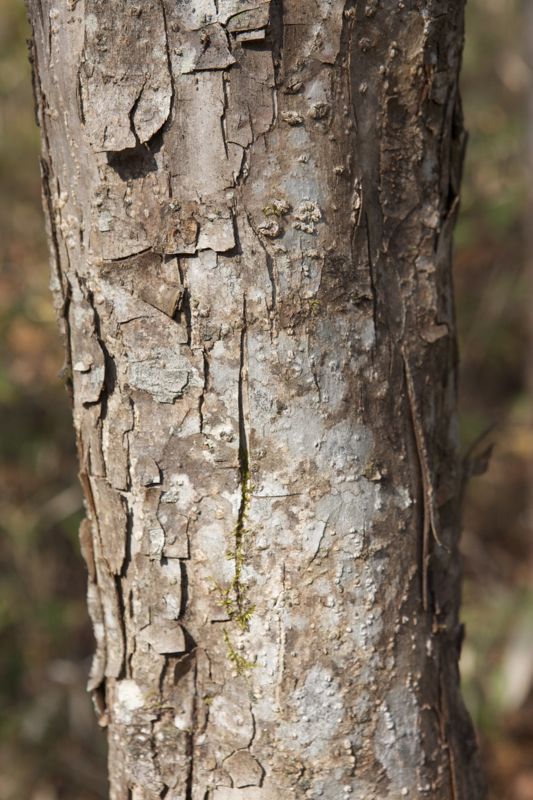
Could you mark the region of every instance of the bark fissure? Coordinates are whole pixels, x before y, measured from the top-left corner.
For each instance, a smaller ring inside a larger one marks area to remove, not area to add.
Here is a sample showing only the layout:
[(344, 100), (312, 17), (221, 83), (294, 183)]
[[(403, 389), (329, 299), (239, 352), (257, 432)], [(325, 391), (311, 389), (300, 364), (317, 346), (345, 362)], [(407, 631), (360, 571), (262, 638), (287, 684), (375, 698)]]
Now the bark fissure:
[(198, 700), (197, 691), (197, 666), (195, 662), (194, 669), (194, 678), (193, 687), (194, 691), (193, 700), (192, 729), (189, 739), (188, 746), (188, 765), (185, 789), (185, 800), (194, 800), (194, 739), (197, 722), (197, 704)]
[[(236, 523), (232, 535), (232, 540), (227, 556), (234, 565), (234, 574), (228, 589), (221, 589), (222, 604), (228, 615), (231, 622), (235, 624), (237, 631), (244, 632), (248, 630), (255, 607), (249, 598), (249, 590), (244, 577), (247, 550), (250, 548), (248, 520), (253, 491), (245, 406), (245, 398), (247, 382), (247, 325), (246, 296), (243, 300), (239, 352), (239, 364), (237, 398), (238, 412), (238, 451), (240, 492)], [(238, 674), (242, 674), (253, 667), (254, 662), (237, 650), (230, 631), (224, 627), (223, 634), (227, 649), (228, 658), (235, 668)]]
[(422, 597), (424, 610), (429, 611), (429, 588), (428, 579), (430, 552), (430, 536), (432, 535), (435, 541), (439, 546), (444, 547), (438, 534), (432, 473), (428, 454), (425, 434), (422, 427), (421, 417), (416, 396), (416, 390), (412, 373), (407, 356), (402, 348), (402, 357), (404, 366), (407, 395), (416, 450), (419, 464), (422, 488), (422, 563), (421, 567), (422, 581)]
[(239, 447), (238, 451), (240, 480), (240, 501), (234, 537), (235, 557), (235, 598), (238, 614), (242, 615), (246, 610), (243, 605), (244, 601), (244, 588), (242, 584), (242, 576), (245, 554), (244, 550), (245, 544), (244, 540), (252, 490), (251, 482), (250, 457), (245, 412), (246, 370), (246, 339), (247, 335), (246, 298), (243, 298), (242, 327), (240, 337), (240, 356), (238, 386), (238, 411), (239, 433)]

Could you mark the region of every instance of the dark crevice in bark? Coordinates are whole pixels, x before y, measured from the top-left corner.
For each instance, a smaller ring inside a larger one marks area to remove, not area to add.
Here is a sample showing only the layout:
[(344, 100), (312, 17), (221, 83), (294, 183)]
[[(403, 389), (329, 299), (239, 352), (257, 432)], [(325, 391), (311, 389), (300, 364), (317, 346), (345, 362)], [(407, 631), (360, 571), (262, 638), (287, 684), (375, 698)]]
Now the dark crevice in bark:
[(271, 286), (271, 306), (270, 311), (274, 314), (276, 310), (277, 290), (276, 281), (274, 273), (274, 262), (266, 247), (265, 249), (264, 247), (267, 269), (269, 278)]
[(190, 290), (186, 283), (185, 273), (182, 265), (178, 257), (178, 271), (181, 285), (183, 288), (183, 293), (178, 308), (177, 308), (173, 318), (178, 324), (185, 325), (187, 336), (187, 346), (191, 348), (192, 340), (192, 315)]
[(380, 329), (378, 323), (378, 301), (375, 283), (374, 268), (372, 253), (369, 219), (367, 214), (365, 214), (365, 226), (367, 246), (369, 278), (372, 299), (373, 317), (376, 334), (376, 340)]
[(72, 293), (70, 284), (67, 279), (66, 284), (66, 290), (64, 297), (63, 317), (65, 322), (65, 333), (66, 339), (65, 358), (65, 362), (59, 374), (63, 381), (72, 406), (74, 402), (73, 377), (72, 368), (72, 339), (70, 321), (69, 316), (72, 297)]
[(406, 395), (408, 402), (417, 459), (420, 472), (420, 477), (422, 512), (422, 562), (421, 566), (422, 584), (422, 599), (424, 612), (430, 609), (430, 589), (429, 580), (431, 549), (431, 537), (439, 546), (443, 547), (439, 533), (438, 512), (436, 505), (433, 476), (428, 451), (427, 439), (423, 427), (422, 419), (416, 394), (416, 389), (410, 363), (407, 356), (402, 347), (402, 352), (406, 389)]
[[(100, 396), (97, 402), (100, 404), (100, 421), (103, 422), (107, 418), (109, 400), (114, 392), (117, 385), (117, 371), (115, 362), (104, 341), (101, 330), (101, 323), (100, 318), (95, 306), (92, 291), (87, 291), (87, 300), (93, 312), (94, 328), (96, 338), (103, 355), (104, 361), (104, 380)], [(86, 402), (85, 405), (90, 405)]]
[[(122, 582), (122, 578), (119, 574), (111, 577), (113, 577), (115, 585), (118, 609), (118, 621), (122, 637), (122, 647), (125, 651), (127, 639), (126, 632), (126, 601), (125, 603)], [(120, 672), (118, 678), (121, 679), (126, 677), (127, 668), (125, 659), (123, 657)]]
[(194, 758), (195, 738), (198, 722), (198, 666), (195, 659), (194, 666), (194, 673), (192, 705), (192, 729), (188, 741), (188, 753), (189, 763), (185, 785), (185, 800), (193, 800), (194, 786)]
[(189, 591), (188, 586), (189, 582), (188, 578), (187, 567), (183, 560), (180, 558), (179, 567), (180, 565), (181, 583), (181, 595), (179, 613), (179, 618), (182, 618), (184, 616), (187, 609), (189, 598)]
[(272, 51), (273, 62), (274, 66), (274, 79), (277, 90), (281, 84), (281, 73), (283, 54), (284, 22), (284, 11), (283, 0), (271, 0), (270, 7), (270, 15), (269, 24), (267, 32), (267, 41)]
[(132, 398), (127, 398), (127, 402), (131, 415), (131, 427), (128, 429), (123, 431), (122, 436), (122, 442), (126, 455), (126, 491), (131, 491), (132, 483), (133, 467), (131, 461), (130, 435), (135, 429), (135, 404)]
[(244, 406), (246, 342), (247, 330), (246, 296), (243, 300), (242, 324), (240, 342), (240, 359), (238, 389), (239, 443), (239, 449), (238, 453), (241, 488), (241, 497), (235, 529), (235, 601), (239, 614), (243, 611), (243, 592), (241, 583), (243, 543), (246, 519), (250, 495), (250, 463)]
[(168, 20), (165, 5), (165, 0), (159, 0), (160, 3), (163, 20), (165, 36), (165, 46), (167, 58), (167, 63), (170, 80), (171, 93), (169, 111), (169, 115), (162, 127), (156, 134), (156, 136), (160, 136), (162, 142), (164, 132), (169, 124), (171, 123), (176, 93), (175, 92), (175, 83), (170, 50), (169, 39)]
[(165, 696), (164, 695), (164, 683), (167, 673), (169, 669), (170, 662), (170, 658), (167, 656), (164, 661), (164, 663), (159, 676), (159, 692), (161, 697)]
[(256, 41), (242, 41), (241, 46), (247, 50), (258, 52), (271, 52), (272, 50), (271, 44), (268, 41), (268, 38), (262, 41), (258, 40)]
[(257, 723), (253, 712), (250, 707), (250, 712), (252, 724), (252, 731), (250, 739), (246, 745), (247, 749), (251, 748), (253, 744), (257, 734)]
[(198, 406), (199, 421), (200, 427), (200, 432), (203, 433), (204, 420), (203, 415), (203, 409), (206, 393), (209, 387), (209, 360), (206, 348), (202, 347), (203, 371), (203, 387), (199, 397)]
[[(240, 234), (237, 221), (237, 213), (234, 206), (232, 216), (232, 224), (234, 236), (235, 244), (233, 248), (224, 252), (224, 258), (232, 258), (242, 256), (243, 252), (240, 238)], [(246, 157), (247, 150), (245, 148), (243, 163)], [(237, 178), (236, 184), (237, 186), (238, 179)], [(221, 256), (219, 253), (219, 259)]]
[(184, 286), (183, 294), (179, 306), (176, 311), (173, 318), (178, 324), (185, 326), (187, 337), (186, 345), (190, 348), (192, 341), (192, 316), (190, 290)]
[[(137, 647), (137, 640), (134, 636), (130, 652), (127, 656), (127, 670), (131, 676), (133, 673), (133, 660), (136, 653)], [(128, 609), (130, 620), (134, 615), (133, 596), (133, 592), (130, 590), (128, 594)]]
[[(49, 14), (46, 14), (47, 20), (47, 29), (46, 33), (48, 49), (48, 63), (50, 67), (52, 58), (52, 21), (49, 16)], [(43, 25), (43, 34), (45, 33), (44, 28), (45, 28), (44, 21), (44, 15), (42, 15)], [(40, 2), (39, 5), (42, 9), (42, 5)]]
[(142, 144), (136, 131), (134, 121), (134, 116), (144, 92), (146, 82), (143, 82), (133, 103), (130, 109), (129, 113), (129, 117), (130, 129), (135, 139), (136, 147)]
[(223, 104), (222, 112), (220, 116), (220, 121), (222, 137), (226, 159), (230, 158), (229, 157), (227, 134), (227, 127), (226, 116), (228, 108), (228, 90), (226, 76), (229, 76), (229, 72), (225, 70), (222, 75), (222, 82)]
[(179, 658), (175, 663), (173, 669), (173, 682), (175, 686), (184, 678), (195, 664), (195, 652), (188, 652), (188, 653)]
[(28, 56), (31, 69), (31, 80), (33, 100), (33, 111), (35, 123), (38, 128), (40, 128), (39, 110), (40, 100), (40, 86), (38, 72), (37, 56), (34, 39), (33, 37), (27, 40)]
[[(235, 176), (234, 183), (235, 188), (241, 187), (245, 182), (248, 176), (249, 168), (249, 154), (251, 145), (255, 142), (255, 138), (253, 134), (253, 128), (250, 122), (250, 126), (252, 130), (252, 143), (246, 147), (243, 147), (243, 154), (238, 174)], [(237, 224), (235, 220), (235, 228)], [(242, 250), (238, 253), (241, 254)]]
[[(127, 576), (129, 567), (132, 559), (131, 548), (133, 534), (134, 516), (133, 512), (131, 508), (126, 508), (126, 537), (124, 559), (120, 574), (121, 579)], [(125, 603), (124, 613), (126, 613), (126, 605)], [(128, 600), (131, 596), (131, 592), (130, 592)]]
[(108, 724), (108, 708), (106, 698), (106, 682), (105, 677), (102, 677), (100, 684), (90, 691), (91, 700), (100, 726), (105, 728)]
[(115, 152), (107, 152), (107, 158), (108, 164), (117, 174), (124, 181), (145, 177), (149, 174), (157, 171), (158, 167), (155, 155), (159, 148), (155, 149), (153, 145), (149, 145), (138, 142), (134, 147)]
[(81, 77), (81, 73), (79, 69), (78, 71), (77, 78), (76, 95), (78, 111), (80, 120), (83, 126), (86, 122), (84, 108), (82, 86)]

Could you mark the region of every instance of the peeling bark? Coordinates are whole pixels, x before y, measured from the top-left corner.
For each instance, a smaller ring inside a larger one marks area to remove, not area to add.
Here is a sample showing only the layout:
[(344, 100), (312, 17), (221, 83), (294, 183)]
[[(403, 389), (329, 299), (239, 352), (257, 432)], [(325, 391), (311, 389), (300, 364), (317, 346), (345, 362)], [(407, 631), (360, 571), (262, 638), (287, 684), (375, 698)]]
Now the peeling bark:
[(459, 694), (458, 446), (456, 428), (456, 358), (450, 256), (464, 141), (457, 85), (462, 43), (462, 0), (392, 3), (381, 0), (151, 0), (140, 2), (28, 0), (37, 109), (42, 138), (43, 183), (52, 254), (52, 286), (65, 343), (87, 516), (79, 534), (89, 571), (89, 607), (98, 644), (89, 684), (108, 735), (111, 800), (276, 800), (280, 798), (477, 800), (484, 796), (473, 732)]

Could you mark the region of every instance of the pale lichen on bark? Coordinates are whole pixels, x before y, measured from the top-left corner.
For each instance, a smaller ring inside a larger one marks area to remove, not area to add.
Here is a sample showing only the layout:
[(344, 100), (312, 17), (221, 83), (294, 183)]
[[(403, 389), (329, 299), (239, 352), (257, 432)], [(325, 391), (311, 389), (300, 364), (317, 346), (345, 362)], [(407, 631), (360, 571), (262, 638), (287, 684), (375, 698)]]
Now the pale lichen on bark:
[(462, 39), (461, 0), (394, 3), (383, 0), (147, 0), (143, 2), (29, 0), (37, 109), (43, 141), (43, 182), (53, 261), (52, 286), (64, 335), (87, 512), (79, 537), (89, 570), (88, 600), (97, 646), (89, 685), (108, 735), (111, 800), (277, 800), (281, 797), (380, 800), (404, 797), (474, 800), (483, 796), (475, 745), (458, 689), (457, 442), (455, 436), (455, 344), (450, 272), (451, 231), (457, 204), (463, 137), (457, 85)]

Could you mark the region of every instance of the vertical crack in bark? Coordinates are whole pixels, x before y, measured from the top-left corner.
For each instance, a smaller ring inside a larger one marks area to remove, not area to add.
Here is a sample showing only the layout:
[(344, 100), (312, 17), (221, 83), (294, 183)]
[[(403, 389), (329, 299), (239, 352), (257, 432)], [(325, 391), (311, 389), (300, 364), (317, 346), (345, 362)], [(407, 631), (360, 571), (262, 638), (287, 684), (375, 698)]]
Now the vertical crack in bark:
[[(271, 0), (270, 7), (269, 28), (272, 41), (272, 52), (274, 68), (274, 81), (275, 83), (274, 94), (276, 94), (281, 84), (281, 71), (283, 56), (284, 13), (283, 0)], [(277, 97), (275, 95), (274, 107), (277, 113)], [(278, 117), (276, 112), (275, 119)]]
[[(130, 652), (127, 656), (127, 664), (126, 671), (128, 675), (132, 675), (133, 669), (134, 658), (136, 654), (137, 650), (137, 636), (135, 635), (131, 637), (131, 645)], [(133, 599), (133, 593), (131, 588), (128, 595), (128, 612), (131, 620), (134, 616)]]
[(376, 340), (377, 338), (379, 329), (378, 322), (378, 303), (376, 287), (375, 283), (374, 266), (371, 247), (370, 226), (368, 215), (365, 212), (365, 221), (366, 235), (369, 270), (369, 276), (370, 288), (372, 296), (372, 302), (373, 314), (374, 328), (376, 332)]
[(175, 96), (175, 84), (169, 42), (168, 24), (165, 5), (165, 0), (160, 0), (161, 9), (163, 21), (165, 37), (165, 46), (167, 58), (167, 62), (170, 81), (171, 94), (169, 108), (169, 116), (159, 132), (162, 133), (171, 120)]
[(115, 390), (117, 383), (117, 371), (115, 361), (113, 357), (106, 346), (102, 332), (101, 320), (95, 304), (93, 292), (89, 290), (85, 292), (87, 301), (93, 312), (94, 330), (95, 336), (104, 358), (104, 380), (100, 397), (97, 402), (100, 402), (100, 419), (103, 423), (107, 416), (109, 401)]
[(71, 404), (74, 405), (74, 397), (73, 376), (72, 365), (73, 361), (72, 352), (72, 336), (69, 316), (72, 297), (72, 291), (70, 283), (66, 279), (66, 290), (63, 299), (63, 312), (65, 324), (65, 336), (66, 340), (65, 357), (65, 362), (59, 374), (66, 388)]
[(131, 562), (131, 544), (133, 536), (133, 522), (134, 516), (132, 508), (127, 508), (126, 515), (126, 545), (124, 549), (124, 559), (120, 573), (120, 578), (126, 578), (128, 573), (129, 566)]
[(427, 505), (426, 484), (425, 472), (422, 461), (422, 456), (420, 448), (420, 442), (419, 421), (417, 415), (417, 410), (414, 384), (410, 368), (402, 347), (402, 355), (412, 428), (419, 465), (422, 484), (422, 530), (421, 553), (421, 586), (423, 610), (427, 611), (429, 606), (428, 589), (429, 551), (429, 526), (430, 524)]
[(250, 750), (253, 744), (257, 734), (257, 722), (255, 716), (253, 712), (253, 708), (250, 704), (250, 713), (252, 724), (252, 731), (250, 739), (247, 745), (247, 749)]
[(192, 707), (192, 719), (191, 732), (188, 740), (189, 758), (188, 770), (185, 785), (185, 800), (193, 800), (194, 786), (194, 759), (195, 735), (198, 719), (198, 665), (195, 658), (194, 669)]
[(140, 87), (137, 95), (131, 107), (128, 115), (130, 126), (131, 132), (135, 139), (135, 148), (129, 148), (121, 152), (130, 152), (142, 146), (142, 144), (135, 128), (134, 119), (136, 111), (138, 107), (140, 101), (143, 95), (146, 84), (146, 79)]
[[(238, 383), (238, 408), (239, 442), (238, 455), (240, 479), (240, 502), (233, 534), (233, 549), (227, 554), (234, 562), (234, 576), (229, 588), (221, 588), (221, 604), (225, 609), (231, 621), (236, 624), (241, 633), (246, 632), (249, 628), (249, 622), (256, 607), (248, 599), (246, 586), (243, 582), (243, 571), (245, 563), (246, 536), (247, 530), (246, 523), (253, 490), (250, 471), (250, 458), (246, 425), (245, 403), (244, 399), (246, 380), (246, 355), (247, 325), (246, 296), (243, 300), (242, 323), (240, 338), (240, 359)], [(255, 665), (236, 649), (227, 628), (223, 628), (223, 634), (228, 658), (240, 675)]]
[[(53, 64), (52, 57), (52, 43), (53, 39), (52, 32), (52, 20), (48, 14), (46, 14), (47, 20), (47, 29), (46, 33), (48, 48), (48, 66), (50, 70)], [(43, 24), (43, 37), (45, 32), (44, 16), (41, 12), (41, 17)], [(40, 1), (38, 4), (42, 11), (42, 4)]]
[(459, 794), (455, 758), (452, 743), (449, 738), (448, 733), (449, 719), (448, 706), (442, 671), (439, 665), (438, 696), (438, 707), (437, 711), (440, 736), (447, 755), (448, 767), (450, 783), (451, 800), (459, 800)]
[[(266, 248), (264, 248), (267, 268), (269, 278), (271, 286), (271, 306), (269, 310), (272, 315), (274, 315), (276, 311), (277, 294), (277, 290), (274, 272), (274, 261), (272, 257), (269, 253)], [(271, 321), (271, 330), (272, 328), (272, 319)]]
[(190, 290), (186, 283), (184, 270), (180, 263), (178, 257), (178, 271), (180, 279), (180, 282), (183, 288), (183, 294), (178, 308), (175, 313), (174, 318), (178, 324), (185, 323), (187, 339), (187, 347), (191, 348), (192, 340), (192, 314)]
[(243, 549), (244, 544), (245, 526), (251, 491), (250, 480), (250, 464), (244, 408), (245, 362), (247, 329), (246, 306), (246, 297), (243, 297), (243, 318), (240, 341), (240, 360), (238, 388), (239, 450), (238, 454), (241, 486), (241, 496), (235, 533), (235, 599), (237, 610), (241, 615), (244, 611), (243, 602), (242, 572), (244, 556)]
[(428, 584), (430, 551), (430, 533), (438, 544), (443, 546), (438, 534), (435, 506), (435, 500), (433, 482), (427, 449), (426, 439), (421, 420), (413, 377), (410, 365), (403, 346), (401, 352), (404, 366), (407, 394), (422, 484), (423, 519), (422, 542), (422, 592), (423, 608), (426, 612), (429, 607), (429, 588)]
[[(124, 653), (126, 650), (127, 636), (126, 613), (126, 605), (124, 597), (124, 593), (122, 583), (122, 577), (118, 575), (113, 576), (115, 585), (118, 609), (118, 622), (122, 638), (122, 646)], [(126, 663), (130, 667), (128, 660), (123, 657), (120, 669), (120, 673), (117, 677), (120, 679), (126, 677), (127, 671)]]
[(228, 141), (227, 132), (227, 122), (226, 117), (228, 109), (228, 91), (227, 82), (229, 79), (229, 71), (224, 70), (222, 74), (222, 90), (223, 102), (222, 113), (220, 117), (220, 121), (223, 144), (226, 157), (226, 159), (229, 159)]
[(126, 491), (131, 492), (133, 484), (133, 468), (131, 456), (130, 436), (135, 430), (135, 403), (132, 397), (128, 397), (127, 400), (128, 405), (131, 412), (131, 427), (123, 431), (122, 438), (122, 445), (126, 454)]
[[(164, 683), (167, 673), (169, 666), (169, 657), (166, 655), (165, 660), (160, 672), (159, 677), (159, 693), (162, 700), (165, 694), (164, 687)], [(158, 713), (158, 718), (160, 718), (162, 714)]]
[(274, 273), (274, 266), (275, 262), (263, 240), (260, 233), (255, 225), (251, 214), (245, 208), (245, 213), (250, 227), (255, 235), (257, 242), (265, 254), (265, 261), (271, 289), (270, 306), (267, 305), (270, 317), (270, 330), (271, 342), (273, 337), (275, 318), (277, 306), (277, 292), (276, 277)]
[(84, 127), (86, 123), (84, 104), (83, 97), (83, 92), (81, 76), (81, 63), (78, 69), (77, 74), (76, 93), (77, 105), (80, 121)]
[(180, 584), (181, 588), (181, 595), (179, 613), (179, 619), (183, 618), (187, 609), (189, 596), (189, 591), (188, 584), (189, 584), (187, 568), (183, 559), (179, 559), (179, 563), (181, 580)]
[(204, 420), (203, 415), (203, 408), (205, 400), (205, 396), (209, 387), (209, 361), (207, 351), (204, 345), (202, 349), (203, 367), (203, 385), (198, 402), (198, 408), (200, 432), (203, 433)]

